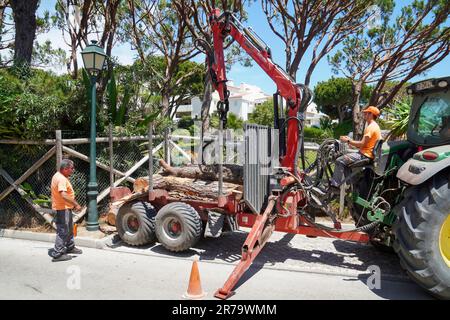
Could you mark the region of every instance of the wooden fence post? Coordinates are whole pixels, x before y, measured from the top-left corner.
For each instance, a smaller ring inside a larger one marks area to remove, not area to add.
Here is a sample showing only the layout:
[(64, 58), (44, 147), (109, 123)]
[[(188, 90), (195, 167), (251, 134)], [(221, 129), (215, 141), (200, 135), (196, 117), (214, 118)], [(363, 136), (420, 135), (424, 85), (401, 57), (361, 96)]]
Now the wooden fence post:
[(149, 123), (148, 132), (148, 142), (149, 162), (149, 166), (148, 164), (149, 172), (149, 192), (152, 192), (153, 190), (153, 123), (151, 122)]
[(170, 145), (169, 140), (170, 130), (171, 129), (167, 128), (164, 133), (164, 159), (167, 164), (171, 165)]
[(114, 182), (113, 161), (113, 127), (111, 122), (109, 125), (109, 149), (110, 171), (109, 169), (110, 177), (110, 186), (111, 190), (114, 186)]
[(62, 134), (61, 130), (57, 130), (55, 131), (56, 147), (56, 171), (59, 171), (62, 159)]

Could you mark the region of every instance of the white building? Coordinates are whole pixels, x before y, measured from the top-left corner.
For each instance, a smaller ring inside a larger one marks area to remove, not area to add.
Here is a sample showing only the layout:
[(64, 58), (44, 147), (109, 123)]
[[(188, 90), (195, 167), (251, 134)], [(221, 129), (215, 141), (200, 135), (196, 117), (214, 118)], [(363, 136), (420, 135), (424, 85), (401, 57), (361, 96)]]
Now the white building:
[(318, 111), (316, 103), (312, 102), (307, 106), (307, 107), (305, 115), (305, 126), (311, 127), (312, 126), (316, 127), (320, 127), (320, 119), (325, 118), (323, 117), (328, 118), (328, 115), (325, 114)]
[[(255, 106), (259, 105), (272, 98), (272, 95), (267, 94), (260, 88), (256, 86), (243, 83), (236, 87), (233, 82), (229, 81), (226, 86), (230, 92), (229, 103), (229, 111), (235, 114), (246, 122), (248, 119), (248, 115), (253, 112)], [(184, 116), (190, 116), (194, 119), (200, 119), (202, 102), (200, 97), (194, 97), (191, 101), (191, 105), (183, 105), (179, 106), (176, 116), (174, 120), (177, 120)], [(307, 108), (305, 119), (306, 126), (313, 126), (320, 127), (320, 119), (328, 116), (322, 113), (318, 112), (316, 103), (312, 102)], [(219, 95), (217, 91), (213, 91), (211, 105), (209, 113), (211, 114), (216, 111), (217, 102), (219, 101)]]
[[(253, 112), (255, 106), (268, 100), (273, 97), (265, 93), (259, 87), (243, 83), (239, 86), (235, 86), (230, 80), (227, 85), (227, 87), (230, 92), (229, 103), (229, 112), (232, 112), (245, 121), (248, 120), (248, 115)], [(191, 115), (192, 118), (201, 118), (201, 108), (202, 102), (199, 97), (194, 97), (191, 101), (192, 108)], [(216, 110), (217, 103), (219, 100), (219, 94), (215, 90), (212, 95), (212, 98), (210, 110), (210, 115)]]

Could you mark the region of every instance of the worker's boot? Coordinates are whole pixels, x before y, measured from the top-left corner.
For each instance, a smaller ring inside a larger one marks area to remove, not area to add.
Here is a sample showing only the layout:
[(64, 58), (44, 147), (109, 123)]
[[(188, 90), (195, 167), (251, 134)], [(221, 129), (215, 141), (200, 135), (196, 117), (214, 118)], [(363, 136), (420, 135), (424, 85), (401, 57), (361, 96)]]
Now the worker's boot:
[(76, 247), (72, 248), (72, 249), (67, 251), (67, 253), (74, 254), (82, 254), (82, 250)]
[(52, 262), (67, 261), (72, 259), (71, 255), (63, 254), (59, 256), (52, 259)]

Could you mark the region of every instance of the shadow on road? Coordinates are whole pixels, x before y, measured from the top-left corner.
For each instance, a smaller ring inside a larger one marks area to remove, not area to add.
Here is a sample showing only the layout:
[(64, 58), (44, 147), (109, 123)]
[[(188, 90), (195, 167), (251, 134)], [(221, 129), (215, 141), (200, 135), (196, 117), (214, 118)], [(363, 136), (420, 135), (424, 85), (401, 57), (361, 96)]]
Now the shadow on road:
[[(381, 288), (371, 290), (377, 295), (386, 299), (401, 299), (405, 292), (405, 285), (409, 285), (407, 290), (411, 289), (411, 282), (401, 268), (396, 254), (379, 251), (371, 245), (322, 238), (312, 239), (305, 238), (304, 236), (286, 233), (267, 243), (253, 263), (234, 288), (238, 288), (264, 267), (270, 266), (304, 271), (319, 272), (335, 274), (350, 275), (345, 281), (361, 281), (366, 285), (368, 277), (372, 275), (368, 267), (375, 266), (379, 267), (381, 274)], [(190, 258), (198, 254), (200, 261), (216, 261), (236, 264), (241, 258), (241, 247), (248, 235), (245, 231), (224, 233), (220, 238), (204, 238), (193, 248), (184, 252), (176, 253), (168, 251), (161, 244), (157, 243), (139, 247), (139, 249), (148, 250), (158, 255), (185, 258)], [(430, 297), (418, 286), (413, 286), (425, 299)], [(116, 243), (113, 243), (112, 247), (128, 246), (116, 238)]]

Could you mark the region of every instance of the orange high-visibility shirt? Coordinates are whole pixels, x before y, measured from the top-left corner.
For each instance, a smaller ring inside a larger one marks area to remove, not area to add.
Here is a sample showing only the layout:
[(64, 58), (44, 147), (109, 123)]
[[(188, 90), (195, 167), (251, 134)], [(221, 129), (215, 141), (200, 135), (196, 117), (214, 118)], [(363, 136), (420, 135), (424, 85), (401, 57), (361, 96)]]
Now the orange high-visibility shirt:
[(374, 158), (373, 154), (373, 150), (377, 141), (381, 139), (381, 131), (378, 124), (374, 121), (369, 125), (368, 125), (364, 131), (364, 137), (368, 137), (368, 143), (367, 143), (360, 148), (360, 152), (364, 155), (372, 159)]
[(73, 188), (68, 178), (59, 172), (56, 172), (52, 178), (51, 184), (51, 188), (52, 210), (58, 210), (73, 209), (74, 206), (66, 201), (62, 196), (60, 192), (64, 190), (71, 199), (75, 200), (75, 196)]

